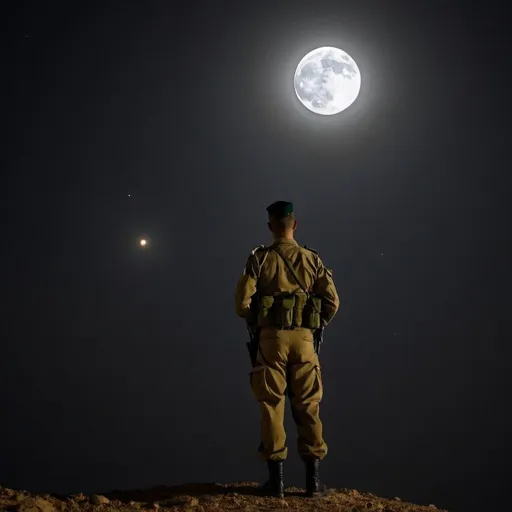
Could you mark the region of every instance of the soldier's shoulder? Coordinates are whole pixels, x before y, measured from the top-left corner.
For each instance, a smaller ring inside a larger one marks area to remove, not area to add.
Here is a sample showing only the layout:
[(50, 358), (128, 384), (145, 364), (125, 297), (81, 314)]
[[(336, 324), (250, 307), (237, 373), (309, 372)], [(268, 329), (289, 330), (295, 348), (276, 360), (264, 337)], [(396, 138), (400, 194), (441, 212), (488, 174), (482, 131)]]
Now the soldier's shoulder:
[(312, 248), (307, 246), (308, 245), (304, 245), (303, 248), (312, 253), (316, 255), (319, 255), (319, 252), (316, 250)]
[(253, 259), (260, 262), (265, 258), (265, 254), (267, 253), (268, 247), (264, 245), (261, 245), (256, 247), (250, 252), (248, 259), (250, 260)]
[(303, 247), (309, 255), (309, 256), (318, 268), (322, 266), (323, 266), (323, 262), (318, 251), (312, 248), (305, 245)]
[(260, 254), (268, 249), (267, 246), (263, 245), (261, 245), (256, 247), (251, 251), (250, 256), (260, 255), (258, 254)]

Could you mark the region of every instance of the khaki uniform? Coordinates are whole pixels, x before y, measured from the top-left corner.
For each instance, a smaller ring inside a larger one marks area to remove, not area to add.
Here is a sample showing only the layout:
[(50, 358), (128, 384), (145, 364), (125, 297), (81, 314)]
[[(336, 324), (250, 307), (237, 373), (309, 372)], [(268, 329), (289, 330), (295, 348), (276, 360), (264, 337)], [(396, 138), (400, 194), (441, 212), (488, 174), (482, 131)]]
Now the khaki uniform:
[[(277, 326), (261, 328), (257, 364), (250, 374), (251, 388), (261, 407), (261, 444), (259, 450), (266, 459), (283, 461), (287, 456), (286, 435), (284, 429), (285, 395), (288, 391), (293, 416), (298, 432), (298, 451), (303, 458), (314, 457), (321, 459), (327, 454), (327, 446), (323, 439), (321, 422), (319, 416), (319, 406), (323, 393), (322, 380), (319, 359), (314, 349), (312, 329), (303, 328), (281, 329)], [(277, 295), (281, 293), (300, 293), (302, 289), (284, 262), (276, 252), (263, 247), (254, 250), (247, 262), (244, 272), (237, 285), (235, 304), (237, 315), (246, 318), (251, 318), (251, 299), (256, 293), (260, 296)], [(325, 327), (334, 316), (339, 306), (339, 300), (330, 269), (325, 268), (316, 251), (299, 246), (295, 240), (279, 239), (272, 245), (278, 245), (310, 292), (322, 297), (321, 320)]]

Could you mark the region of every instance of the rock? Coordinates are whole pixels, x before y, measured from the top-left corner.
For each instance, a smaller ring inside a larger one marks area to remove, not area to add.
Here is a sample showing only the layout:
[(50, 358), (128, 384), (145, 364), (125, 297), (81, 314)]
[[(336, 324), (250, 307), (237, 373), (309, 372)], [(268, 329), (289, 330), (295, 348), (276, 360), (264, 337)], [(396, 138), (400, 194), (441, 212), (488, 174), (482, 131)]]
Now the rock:
[(71, 496), (71, 500), (76, 502), (80, 502), (88, 500), (87, 499), (87, 497), (82, 493), (78, 493), (80, 494), (73, 495)]
[(42, 498), (36, 497), (38, 498), (28, 498), (22, 501), (22, 502), (18, 508), (18, 512), (54, 512), (55, 510), (54, 506), (50, 503)]
[(16, 491), (6, 488), (0, 487), (0, 495), (2, 498), (13, 499), (18, 494), (23, 494)]
[(92, 504), (97, 505), (101, 505), (110, 503), (110, 500), (104, 496), (102, 495), (98, 495), (94, 494), (90, 496), (90, 500)]

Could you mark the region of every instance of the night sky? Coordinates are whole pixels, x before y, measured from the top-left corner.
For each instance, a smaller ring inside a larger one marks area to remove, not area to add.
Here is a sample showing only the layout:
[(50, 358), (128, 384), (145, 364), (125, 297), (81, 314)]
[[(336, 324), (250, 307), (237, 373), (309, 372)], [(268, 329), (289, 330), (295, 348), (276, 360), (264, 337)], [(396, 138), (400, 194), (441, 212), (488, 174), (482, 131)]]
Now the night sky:
[[(511, 50), (506, 3), (401, 1), (173, 2), (161, 0), (106, 2), (10, 2), (3, 6), (2, 25), (2, 207), (0, 401), (0, 485), (40, 492), (93, 492), (202, 481), (262, 480), (266, 470), (255, 453), (259, 442), (259, 411), (249, 387), (246, 326), (234, 313), (234, 288), (252, 248), (270, 242), (265, 207), (276, 200), (294, 201), (298, 222), (297, 241), (317, 249), (325, 264), (332, 268), (341, 301), (339, 313), (326, 330), (321, 356), (325, 389), (321, 410), (329, 452), (322, 467), (324, 483), (468, 512), (505, 494), (508, 483), (504, 476), (507, 435), (505, 372), (511, 367), (504, 350), (512, 339), (510, 226)], [(354, 58), (362, 73), (362, 90), (356, 102), (340, 115), (320, 117), (300, 105), (293, 90), (294, 67), (309, 50), (324, 45), (340, 46)], [(295, 451), (295, 432), (288, 416), (290, 456), (285, 466), (286, 484), (304, 485), (303, 467)], [(143, 250), (137, 244), (142, 236), (150, 241)]]

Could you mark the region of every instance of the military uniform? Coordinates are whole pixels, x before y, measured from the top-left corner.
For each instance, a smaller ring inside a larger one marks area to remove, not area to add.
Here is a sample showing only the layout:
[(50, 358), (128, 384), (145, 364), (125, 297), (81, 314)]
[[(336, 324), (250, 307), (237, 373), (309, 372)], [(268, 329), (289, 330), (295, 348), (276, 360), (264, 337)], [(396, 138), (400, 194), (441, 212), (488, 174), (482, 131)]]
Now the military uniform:
[[(312, 459), (321, 460), (327, 453), (327, 446), (323, 438), (322, 425), (319, 415), (319, 406), (323, 393), (320, 364), (313, 342), (313, 329), (292, 324), (284, 328), (280, 323), (280, 316), (265, 322), (258, 320), (258, 312), (251, 307), (263, 297), (299, 296), (303, 291), (321, 298), (320, 323), (324, 328), (337, 312), (339, 300), (330, 269), (326, 268), (316, 251), (299, 245), (294, 239), (276, 238), (273, 244), (267, 247), (262, 246), (253, 250), (247, 261), (244, 271), (237, 284), (235, 301), (236, 313), (251, 323), (259, 322), (259, 350), (255, 365), (250, 375), (251, 388), (260, 405), (261, 413), (261, 443), (259, 451), (269, 461), (283, 461), (287, 456), (286, 434), (284, 429), (285, 395), (288, 391), (293, 416), (298, 432), (298, 452), (305, 461)], [(277, 208), (277, 218), (283, 216), (283, 211), (294, 212), (291, 203), (278, 202), (268, 208), (270, 219)], [(286, 258), (295, 270), (295, 277), (282, 257)]]

